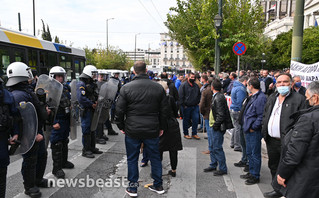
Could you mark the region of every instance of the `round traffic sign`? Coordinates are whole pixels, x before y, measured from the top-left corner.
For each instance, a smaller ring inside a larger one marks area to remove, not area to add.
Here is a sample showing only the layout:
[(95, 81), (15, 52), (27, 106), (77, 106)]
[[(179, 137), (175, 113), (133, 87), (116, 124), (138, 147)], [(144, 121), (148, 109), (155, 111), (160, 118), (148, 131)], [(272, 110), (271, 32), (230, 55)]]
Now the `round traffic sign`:
[(236, 55), (240, 56), (243, 55), (246, 51), (247, 50), (246, 45), (242, 42), (238, 42), (236, 43), (235, 43), (233, 47), (233, 51)]

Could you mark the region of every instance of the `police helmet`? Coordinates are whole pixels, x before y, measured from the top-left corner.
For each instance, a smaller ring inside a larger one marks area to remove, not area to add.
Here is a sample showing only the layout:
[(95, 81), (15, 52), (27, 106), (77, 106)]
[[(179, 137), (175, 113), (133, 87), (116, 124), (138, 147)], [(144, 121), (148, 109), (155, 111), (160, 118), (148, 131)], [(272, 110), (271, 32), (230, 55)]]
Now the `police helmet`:
[(60, 66), (55, 66), (51, 68), (49, 73), (49, 77), (54, 78), (55, 80), (55, 75), (63, 75), (64, 79), (63, 80), (64, 83), (67, 78), (67, 75), (65, 69)]
[(14, 62), (9, 65), (6, 72), (8, 77), (8, 82), (7, 80), (6, 86), (12, 86), (24, 81), (28, 81), (29, 79), (33, 79), (33, 77), (31, 69), (25, 63), (19, 62)]
[(96, 77), (97, 72), (98, 72), (96, 67), (92, 65), (88, 65), (86, 66), (85, 66), (83, 70), (81, 76), (80, 74), (80, 78), (92, 78), (92, 79)]

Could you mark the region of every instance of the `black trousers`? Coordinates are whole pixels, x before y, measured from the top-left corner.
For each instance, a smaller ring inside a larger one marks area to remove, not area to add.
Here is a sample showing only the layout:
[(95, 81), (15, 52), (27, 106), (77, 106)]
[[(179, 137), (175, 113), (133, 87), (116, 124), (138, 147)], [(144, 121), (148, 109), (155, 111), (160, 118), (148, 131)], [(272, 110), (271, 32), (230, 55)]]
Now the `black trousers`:
[(4, 198), (5, 197), (6, 189), (6, 181), (7, 171), (7, 167), (0, 167), (0, 198)]
[[(171, 168), (172, 170), (176, 170), (177, 166), (178, 158), (178, 151), (176, 150), (172, 151), (169, 151), (169, 153)], [(163, 151), (161, 151), (161, 161), (163, 158)]]
[(276, 138), (268, 137), (266, 143), (267, 151), (269, 159), (268, 162), (268, 166), (270, 170), (272, 177), (272, 179), (274, 179), (280, 161), (281, 153), (281, 140)]

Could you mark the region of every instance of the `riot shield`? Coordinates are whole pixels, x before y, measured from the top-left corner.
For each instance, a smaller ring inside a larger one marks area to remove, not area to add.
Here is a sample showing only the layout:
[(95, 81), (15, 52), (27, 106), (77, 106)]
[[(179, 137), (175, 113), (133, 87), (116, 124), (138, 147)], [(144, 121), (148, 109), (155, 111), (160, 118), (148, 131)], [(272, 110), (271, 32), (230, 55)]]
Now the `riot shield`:
[(60, 102), (63, 90), (63, 86), (61, 83), (45, 74), (43, 74), (39, 76), (39, 77), (35, 90), (37, 94), (38, 95), (42, 93), (43, 91), (41, 90), (44, 90), (46, 99), (45, 100), (47, 101), (45, 101), (51, 111), (51, 114), (49, 120), (49, 125), (52, 125), (54, 121)]
[(34, 144), (38, 129), (38, 120), (36, 110), (32, 103), (28, 102), (29, 103), (21, 103), (18, 109), (20, 113), (22, 121), (22, 123), (19, 123), (21, 127), (20, 130), (23, 130), (19, 132), (18, 142), (17, 140), (15, 145), (11, 145), (9, 153), (11, 155), (24, 154), (28, 152)]
[(95, 131), (97, 127), (98, 123), (105, 123), (106, 121), (109, 117), (109, 111), (113, 102), (114, 102), (118, 89), (118, 85), (119, 81), (115, 79), (111, 78), (110, 77), (109, 81), (103, 84), (102, 85), (99, 92), (98, 101), (97, 107), (94, 112), (91, 124), (91, 131)]
[(79, 103), (77, 99), (77, 93), (76, 86), (77, 82), (76, 79), (73, 79), (70, 84), (71, 90), (71, 102), (70, 127), (70, 138), (73, 140), (77, 138), (77, 126), (79, 122), (79, 117), (80, 112), (79, 107)]

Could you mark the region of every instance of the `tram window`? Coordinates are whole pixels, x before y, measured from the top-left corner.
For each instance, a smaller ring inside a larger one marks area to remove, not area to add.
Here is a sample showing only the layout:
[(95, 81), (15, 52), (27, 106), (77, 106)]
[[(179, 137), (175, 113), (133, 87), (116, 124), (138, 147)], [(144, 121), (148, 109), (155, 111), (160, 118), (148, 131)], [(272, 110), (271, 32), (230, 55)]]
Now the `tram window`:
[(4, 48), (0, 47), (0, 56), (1, 60), (0, 65), (0, 76), (4, 75), (6, 74), (6, 70), (8, 66), (10, 63), (10, 61), (9, 50)]
[(25, 51), (21, 49), (13, 49), (14, 51), (14, 60), (17, 62), (25, 62)]
[[(41, 51), (40, 54), (40, 67), (45, 67), (50, 66), (48, 63), (48, 53), (44, 51)], [(42, 74), (42, 69), (40, 70), (41, 72)]]
[(40, 74), (47, 74), (48, 76), (49, 73), (48, 68), (44, 67), (41, 67), (40, 70)]
[(60, 55), (60, 66), (66, 69), (70, 69), (71, 67), (71, 57), (67, 55)]
[(79, 77), (80, 67), (80, 61), (78, 60), (73, 61), (75, 62), (75, 73), (76, 79), (78, 75)]
[(57, 54), (52, 52), (49, 52), (48, 55), (48, 66), (54, 66), (58, 65), (57, 62)]
[(36, 50), (28, 49), (28, 53), (29, 63), (28, 62), (29, 67), (36, 69), (37, 63), (37, 52)]

